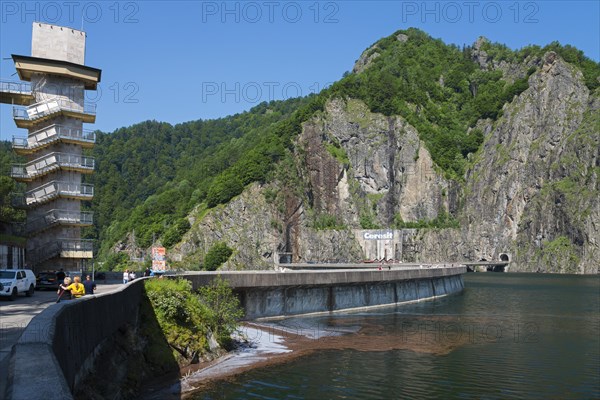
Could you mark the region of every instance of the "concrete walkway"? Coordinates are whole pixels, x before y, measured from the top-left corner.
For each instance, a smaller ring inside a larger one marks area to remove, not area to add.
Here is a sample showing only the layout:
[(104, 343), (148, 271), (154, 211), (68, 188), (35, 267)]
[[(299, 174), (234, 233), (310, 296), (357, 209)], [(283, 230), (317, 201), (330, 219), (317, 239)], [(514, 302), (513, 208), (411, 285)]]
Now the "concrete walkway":
[[(11, 301), (6, 297), (0, 297), (0, 397), (5, 391), (8, 366), (8, 360), (12, 347), (17, 341), (31, 320), (42, 311), (56, 302), (57, 296), (55, 290), (37, 290), (32, 297), (27, 297), (21, 294), (16, 300)], [(97, 282), (97, 289), (95, 293), (107, 293), (121, 286), (123, 283), (109, 283), (105, 284)]]

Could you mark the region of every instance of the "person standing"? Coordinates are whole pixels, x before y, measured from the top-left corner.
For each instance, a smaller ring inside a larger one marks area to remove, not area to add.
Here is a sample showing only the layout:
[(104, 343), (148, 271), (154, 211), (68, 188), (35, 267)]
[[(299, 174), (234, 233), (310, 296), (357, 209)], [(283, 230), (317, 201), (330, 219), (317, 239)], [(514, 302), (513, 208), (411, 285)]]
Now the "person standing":
[(129, 282), (129, 271), (126, 269), (123, 273), (123, 283), (125, 284)]
[(79, 276), (75, 276), (73, 280), (73, 283), (65, 287), (62, 284), (60, 288), (66, 291), (69, 290), (71, 294), (71, 296), (75, 298), (75, 299), (79, 298), (85, 294), (85, 288), (83, 284), (81, 283), (81, 279)]
[(92, 281), (90, 275), (88, 275), (87, 274), (86, 279), (83, 283), (85, 290), (85, 295), (93, 295), (96, 288), (96, 285), (94, 281)]
[(57, 291), (58, 297), (56, 302), (58, 303), (62, 300), (69, 300), (71, 299), (71, 295), (70, 291), (65, 289), (65, 287), (68, 287), (71, 283), (71, 278), (69, 277), (65, 277), (62, 284), (59, 284), (59, 287)]

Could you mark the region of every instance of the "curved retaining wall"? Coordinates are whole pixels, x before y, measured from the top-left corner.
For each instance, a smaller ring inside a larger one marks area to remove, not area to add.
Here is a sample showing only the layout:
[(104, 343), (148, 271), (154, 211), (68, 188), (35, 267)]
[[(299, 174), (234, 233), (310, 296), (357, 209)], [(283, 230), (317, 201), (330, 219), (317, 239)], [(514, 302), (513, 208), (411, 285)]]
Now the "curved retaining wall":
[(245, 313), (245, 319), (269, 318), (312, 313), (323, 313), (384, 306), (431, 299), (459, 292), (464, 288), (462, 274), (466, 273), (466, 266), (454, 267), (400, 269), (365, 269), (318, 271), (254, 271), (210, 272), (188, 273), (182, 276), (191, 281), (195, 289), (208, 284), (217, 277), (225, 279), (240, 297)]
[(137, 319), (139, 307), (143, 294), (143, 279), (139, 279), (112, 292), (97, 295), (85, 296), (78, 300), (64, 301), (49, 307), (33, 318), (13, 348), (10, 356), (6, 398), (13, 400), (36, 399), (52, 400), (72, 399), (72, 392), (77, 383), (80, 373), (86, 370), (86, 365), (92, 361), (94, 349), (104, 340), (133, 320)]

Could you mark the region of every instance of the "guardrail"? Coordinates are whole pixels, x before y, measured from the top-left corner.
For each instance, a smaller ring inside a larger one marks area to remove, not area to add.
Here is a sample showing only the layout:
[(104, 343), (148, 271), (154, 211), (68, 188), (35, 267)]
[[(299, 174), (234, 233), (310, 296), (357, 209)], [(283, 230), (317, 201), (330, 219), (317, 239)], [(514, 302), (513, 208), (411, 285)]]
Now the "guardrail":
[(82, 105), (66, 99), (56, 97), (39, 102), (27, 107), (17, 106), (13, 106), (13, 118), (20, 120), (27, 120), (31, 121), (63, 111), (74, 112), (74, 113), (96, 115), (96, 104), (90, 104), (86, 103)]
[(13, 136), (12, 146), (17, 150), (32, 150), (62, 139), (74, 142), (79, 142), (85, 144), (93, 144), (96, 140), (96, 135), (94, 131), (68, 127), (63, 125), (53, 124), (30, 134), (27, 138)]
[(32, 233), (45, 229), (57, 224), (72, 225), (93, 225), (93, 212), (82, 212), (66, 210), (60, 210), (54, 209), (47, 212), (46, 214), (27, 223), (27, 232)]
[(28, 258), (34, 266), (45, 261), (59, 256), (64, 252), (86, 252), (93, 253), (93, 240), (60, 239), (46, 243), (29, 252)]
[(31, 84), (28, 82), (20, 82), (4, 80), (0, 80), (0, 92), (10, 93), (25, 94), (31, 94), (32, 92)]
[(83, 197), (91, 199), (94, 194), (94, 189), (93, 185), (85, 184), (78, 184), (66, 182), (53, 181), (25, 193), (23, 203), (27, 206), (43, 203), (59, 196), (70, 197), (75, 197), (79, 198)]
[(75, 169), (85, 171), (93, 171), (95, 167), (95, 162), (94, 158), (75, 154), (53, 152), (24, 164), (13, 164), (11, 171), (11, 177), (19, 179), (32, 179), (60, 168), (69, 169)]

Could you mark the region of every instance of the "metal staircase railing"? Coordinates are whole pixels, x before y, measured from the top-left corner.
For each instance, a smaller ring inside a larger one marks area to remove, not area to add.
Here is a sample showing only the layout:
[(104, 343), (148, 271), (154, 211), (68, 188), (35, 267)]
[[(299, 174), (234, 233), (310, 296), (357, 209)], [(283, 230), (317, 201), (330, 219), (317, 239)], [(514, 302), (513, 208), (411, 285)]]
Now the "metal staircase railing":
[(53, 258), (59, 257), (64, 252), (77, 252), (80, 256), (84, 253), (93, 253), (93, 240), (62, 239), (57, 239), (56, 241), (48, 242), (27, 253), (27, 259), (30, 264), (35, 266)]
[(91, 200), (94, 195), (94, 189), (93, 185), (56, 181), (51, 181), (51, 182), (31, 190), (23, 194), (19, 194), (13, 193), (11, 197), (12, 206), (21, 208), (46, 203), (58, 197), (76, 198), (86, 200)]
[(63, 125), (53, 124), (30, 134), (27, 138), (13, 137), (12, 147), (16, 150), (32, 151), (38, 148), (42, 148), (60, 140), (87, 145), (95, 143), (96, 139), (96, 135), (94, 131), (68, 127)]
[(23, 94), (27, 95), (32, 94), (32, 88), (30, 82), (19, 82), (4, 80), (0, 80), (0, 92), (8, 93)]
[(94, 158), (74, 154), (64, 153), (50, 153), (42, 157), (33, 160), (26, 164), (13, 164), (11, 172), (11, 176), (16, 179), (31, 180), (61, 168), (69, 170), (77, 170), (81, 172), (87, 171), (92, 172), (95, 166), (95, 162)]
[(84, 104), (83, 106), (73, 101), (58, 97), (54, 97), (34, 104), (27, 107), (17, 106), (13, 106), (13, 118), (17, 120), (23, 120), (32, 121), (64, 111), (72, 112), (80, 114), (85, 114), (96, 115), (96, 104)]
[(26, 230), (29, 234), (38, 233), (51, 227), (57, 225), (67, 225), (88, 226), (93, 224), (93, 212), (84, 212), (65, 210), (60, 210), (54, 209), (31, 221), (26, 224)]

